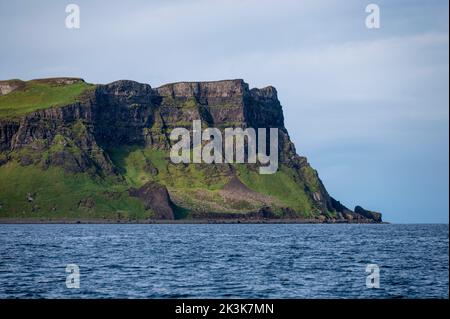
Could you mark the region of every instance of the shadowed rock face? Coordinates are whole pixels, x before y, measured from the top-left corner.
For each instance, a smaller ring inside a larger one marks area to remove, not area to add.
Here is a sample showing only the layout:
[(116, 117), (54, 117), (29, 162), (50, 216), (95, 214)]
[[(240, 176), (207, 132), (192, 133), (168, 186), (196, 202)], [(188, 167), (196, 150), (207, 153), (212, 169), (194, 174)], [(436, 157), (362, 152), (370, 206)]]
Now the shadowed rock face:
[[(320, 180), (316, 171), (310, 167), (306, 158), (298, 155), (285, 127), (282, 109), (275, 88), (270, 86), (261, 89), (251, 88), (242, 79), (209, 82), (185, 82), (169, 84), (153, 89), (150, 85), (124, 80), (98, 86), (75, 103), (61, 107), (44, 109), (13, 119), (0, 119), (0, 166), (13, 158), (24, 165), (60, 166), (69, 172), (76, 173), (85, 172), (100, 176), (114, 176), (122, 180), (119, 170), (110, 159), (110, 150), (123, 145), (138, 145), (166, 151), (170, 148), (171, 142), (169, 138), (170, 131), (176, 127), (185, 127), (190, 129), (193, 120), (201, 120), (206, 125), (221, 128), (230, 127), (279, 128), (279, 162), (291, 170), (291, 178), (300, 185), (314, 210), (327, 216), (328, 211), (338, 213), (337, 219), (366, 219), (378, 222), (382, 220), (380, 214), (358, 209), (358, 212), (353, 212), (331, 197)], [(156, 212), (160, 218), (174, 219), (169, 195), (164, 186), (151, 183), (138, 188), (130, 190), (130, 194), (143, 200), (146, 206)], [(234, 168), (227, 164), (208, 168), (208, 174), (223, 174), (234, 177)], [(10, 91), (22, 81), (9, 84), (0, 83), (1, 93)], [(82, 79), (59, 78), (41, 81), (55, 81), (73, 83)], [(152, 174), (157, 175), (159, 171), (152, 169)], [(46, 152), (45, 159), (38, 154)], [(289, 216), (295, 215), (289, 208)], [(266, 206), (263, 211), (271, 211)], [(148, 162), (146, 167), (153, 167)]]
[(367, 218), (373, 220), (377, 222), (382, 222), (382, 214), (377, 212), (370, 211), (365, 209), (360, 206), (356, 206), (354, 210), (355, 213)]
[(138, 189), (132, 188), (129, 191), (131, 196), (137, 197), (143, 201), (146, 209), (150, 209), (157, 215), (155, 216), (157, 219), (174, 220), (174, 213), (173, 209), (174, 205), (171, 200), (168, 193), (166, 187), (154, 182), (148, 182)]

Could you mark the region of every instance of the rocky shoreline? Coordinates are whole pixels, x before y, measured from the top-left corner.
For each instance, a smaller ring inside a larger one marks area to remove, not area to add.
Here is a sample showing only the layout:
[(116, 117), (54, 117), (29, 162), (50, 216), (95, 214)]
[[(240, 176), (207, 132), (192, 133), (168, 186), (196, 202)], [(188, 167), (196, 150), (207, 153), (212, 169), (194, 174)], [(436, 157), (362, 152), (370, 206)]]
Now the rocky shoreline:
[(386, 222), (375, 222), (369, 219), (360, 221), (338, 220), (328, 220), (322, 221), (318, 219), (247, 219), (242, 218), (240, 219), (180, 219), (176, 220), (154, 219), (125, 219), (121, 220), (113, 219), (61, 219), (35, 218), (0, 218), (0, 224), (389, 224)]

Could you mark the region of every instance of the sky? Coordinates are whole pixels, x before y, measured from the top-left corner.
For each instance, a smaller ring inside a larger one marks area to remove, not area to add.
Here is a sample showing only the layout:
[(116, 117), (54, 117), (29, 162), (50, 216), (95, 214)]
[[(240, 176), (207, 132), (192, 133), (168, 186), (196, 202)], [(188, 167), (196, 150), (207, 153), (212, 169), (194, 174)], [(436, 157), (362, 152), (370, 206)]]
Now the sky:
[[(252, 87), (276, 86), (284, 112), (286, 126), (299, 154), (307, 157), (311, 165), (317, 170), (329, 193), (351, 209), (356, 205), (383, 213), (384, 220), (395, 223), (448, 223), (449, 209), (449, 21), (447, 0), (345, 1), (319, 0), (289, 1), (262, 0), (84, 1), (0, 1), (1, 48), (0, 53), (0, 79), (28, 79), (61, 76), (81, 77), (92, 83), (106, 83), (121, 79), (130, 79), (156, 87), (165, 83), (181, 81), (201, 81), (242, 78)], [(380, 29), (367, 29), (365, 8), (371, 2), (380, 7)], [(80, 9), (80, 29), (66, 29), (66, 5), (76, 3)]]

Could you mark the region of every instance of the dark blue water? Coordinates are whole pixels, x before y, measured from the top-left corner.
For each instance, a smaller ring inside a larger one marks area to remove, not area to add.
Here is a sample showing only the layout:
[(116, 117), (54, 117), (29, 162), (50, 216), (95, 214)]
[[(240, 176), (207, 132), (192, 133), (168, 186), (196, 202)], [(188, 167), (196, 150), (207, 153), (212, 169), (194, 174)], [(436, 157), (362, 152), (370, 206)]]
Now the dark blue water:
[[(229, 298), (234, 297), (257, 298), (449, 298), (449, 268), (448, 225), (251, 225), (237, 224), (233, 225), (0, 225), (0, 298), (171, 298), (192, 297)], [(65, 266), (72, 262), (80, 267), (80, 289), (67, 289)], [(366, 264), (377, 264), (380, 269), (380, 288), (367, 289), (366, 284)]]

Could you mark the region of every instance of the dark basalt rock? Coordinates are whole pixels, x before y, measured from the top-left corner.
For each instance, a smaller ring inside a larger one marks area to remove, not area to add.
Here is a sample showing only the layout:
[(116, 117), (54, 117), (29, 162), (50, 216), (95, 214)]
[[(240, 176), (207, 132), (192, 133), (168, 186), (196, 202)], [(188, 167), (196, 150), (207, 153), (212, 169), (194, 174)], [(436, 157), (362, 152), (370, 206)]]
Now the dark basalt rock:
[(356, 206), (354, 210), (355, 213), (365, 217), (366, 218), (370, 219), (376, 222), (382, 222), (382, 214), (378, 212), (376, 212), (370, 211), (365, 209), (360, 206)]
[(174, 220), (174, 213), (173, 209), (174, 205), (171, 200), (168, 192), (166, 187), (155, 182), (148, 182), (141, 187), (137, 189), (132, 187), (129, 191), (129, 194), (142, 200), (145, 205), (145, 209), (152, 210), (156, 214), (155, 218), (157, 219)]

